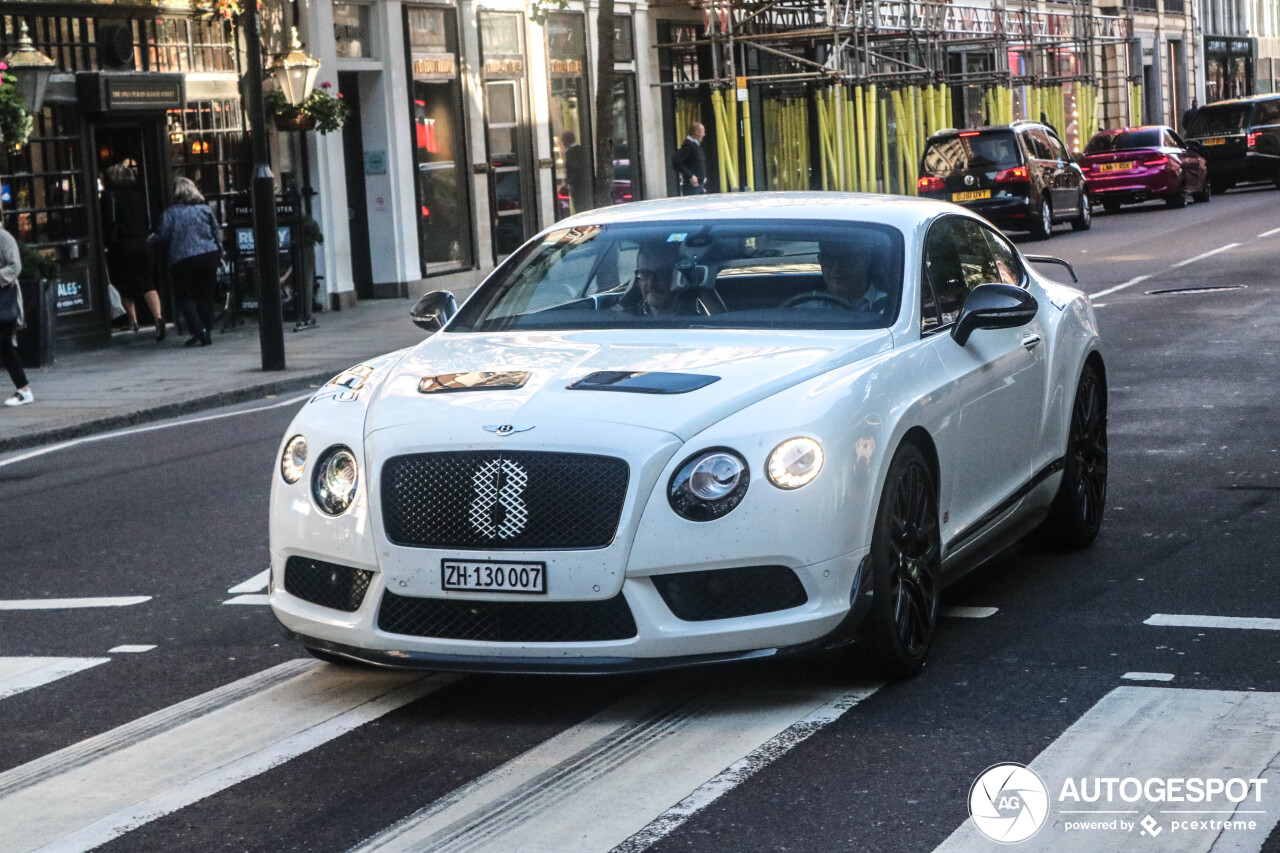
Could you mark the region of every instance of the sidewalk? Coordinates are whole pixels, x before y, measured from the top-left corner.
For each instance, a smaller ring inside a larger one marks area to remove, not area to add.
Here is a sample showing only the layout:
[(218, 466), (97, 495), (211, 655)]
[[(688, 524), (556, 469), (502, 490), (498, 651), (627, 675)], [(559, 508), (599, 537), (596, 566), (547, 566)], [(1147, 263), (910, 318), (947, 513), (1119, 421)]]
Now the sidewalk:
[[(427, 336), (408, 317), (415, 298), (366, 301), (353, 310), (317, 314), (317, 328), (294, 333), (290, 322), (285, 324), (286, 371), (263, 372), (258, 325), (253, 319), (225, 333), (214, 330), (212, 346), (184, 348), (184, 339), (171, 328), (163, 344), (155, 343), (153, 327), (143, 327), (138, 334), (115, 334), (111, 346), (96, 351), (58, 353), (54, 365), (26, 371), (36, 402), (24, 407), (0, 408), (0, 453), (270, 395), (305, 391), (361, 360), (421, 342)], [(460, 303), (469, 289), (454, 291)], [(0, 381), (7, 387), (9, 378), (0, 373)], [(3, 398), (13, 392), (5, 386)]]

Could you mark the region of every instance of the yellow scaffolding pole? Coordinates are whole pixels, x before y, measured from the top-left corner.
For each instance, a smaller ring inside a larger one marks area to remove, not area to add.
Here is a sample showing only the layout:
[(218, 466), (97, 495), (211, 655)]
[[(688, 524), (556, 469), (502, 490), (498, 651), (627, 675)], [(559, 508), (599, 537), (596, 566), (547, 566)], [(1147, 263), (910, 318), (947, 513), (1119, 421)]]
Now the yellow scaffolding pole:
[(878, 96), (876, 87), (868, 84), (864, 98), (864, 107), (866, 114), (867, 175), (866, 192), (877, 192), (877, 134)]
[(887, 194), (892, 191), (890, 150), (888, 132), (888, 101), (880, 101), (879, 106), (879, 118), (880, 142), (883, 176), (883, 192)]
[(744, 150), (744, 168), (748, 190), (755, 191), (755, 176), (752, 139), (752, 128), (750, 106), (750, 99), (742, 101), (742, 119)]

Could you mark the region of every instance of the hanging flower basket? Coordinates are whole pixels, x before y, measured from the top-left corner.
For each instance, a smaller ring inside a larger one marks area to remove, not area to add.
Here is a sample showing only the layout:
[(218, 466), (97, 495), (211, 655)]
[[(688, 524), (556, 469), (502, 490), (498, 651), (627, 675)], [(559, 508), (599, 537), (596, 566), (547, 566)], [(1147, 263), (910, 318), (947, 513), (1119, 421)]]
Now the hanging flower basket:
[(24, 99), (16, 85), (16, 81), (5, 63), (0, 62), (0, 148), (10, 148), (23, 145), (27, 142), (33, 127), (33, 117), (26, 112)]
[(290, 108), (274, 114), (274, 120), (277, 131), (302, 132), (314, 130), (316, 126), (316, 117), (297, 108)]
[(340, 129), (350, 115), (350, 110), (343, 101), (340, 92), (335, 98), (327, 93), (333, 84), (326, 82), (315, 89), (309, 98), (296, 108), (290, 105), (281, 90), (275, 89), (265, 94), (267, 109), (275, 118), (277, 128), (283, 130), (314, 130), (323, 135)]

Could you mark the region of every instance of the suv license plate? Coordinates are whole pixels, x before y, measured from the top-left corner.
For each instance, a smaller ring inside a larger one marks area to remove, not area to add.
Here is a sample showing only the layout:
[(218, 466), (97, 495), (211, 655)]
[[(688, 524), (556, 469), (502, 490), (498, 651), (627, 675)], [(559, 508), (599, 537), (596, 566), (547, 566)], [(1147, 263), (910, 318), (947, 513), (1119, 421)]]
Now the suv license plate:
[(982, 190), (952, 193), (952, 201), (956, 202), (985, 199), (991, 198), (991, 191), (989, 190)]
[(1220, 138), (1207, 138), (1202, 140), (1202, 144), (1208, 146), (1213, 146), (1224, 145), (1227, 139), (1219, 137)]
[(441, 560), (442, 589), (478, 592), (494, 592), (546, 594), (546, 563)]

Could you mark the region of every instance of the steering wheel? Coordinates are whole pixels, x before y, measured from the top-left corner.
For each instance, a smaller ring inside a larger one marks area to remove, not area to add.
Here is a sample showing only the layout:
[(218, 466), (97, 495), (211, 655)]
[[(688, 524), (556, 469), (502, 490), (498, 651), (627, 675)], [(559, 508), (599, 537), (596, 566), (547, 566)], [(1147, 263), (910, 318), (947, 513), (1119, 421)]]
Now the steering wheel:
[(829, 303), (836, 306), (850, 310), (855, 310), (855, 305), (843, 297), (824, 291), (814, 291), (806, 293), (798, 294), (785, 301), (780, 307), (789, 308), (805, 302), (817, 300)]

